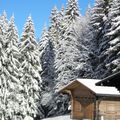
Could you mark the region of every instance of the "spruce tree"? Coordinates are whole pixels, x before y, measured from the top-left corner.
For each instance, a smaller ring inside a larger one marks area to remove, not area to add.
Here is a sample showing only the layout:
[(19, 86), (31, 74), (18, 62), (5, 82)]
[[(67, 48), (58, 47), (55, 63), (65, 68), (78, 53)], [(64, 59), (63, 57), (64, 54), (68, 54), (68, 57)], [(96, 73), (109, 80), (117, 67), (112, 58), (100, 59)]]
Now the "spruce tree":
[(114, 0), (116, 1), (111, 2), (111, 7), (109, 11), (108, 18), (107, 23), (106, 21), (107, 27), (105, 35), (106, 45), (107, 46), (104, 53), (106, 56), (105, 63), (106, 71), (104, 75), (105, 76), (107, 76), (111, 74), (111, 73), (115, 73), (119, 71), (120, 69), (120, 52), (119, 54), (120, 48), (120, 37), (119, 39), (120, 35), (119, 36), (120, 28), (120, 1), (118, 0)]
[(59, 39), (60, 36), (60, 21), (61, 17), (60, 19), (60, 14), (56, 6), (52, 9), (51, 15), (50, 19), (51, 17), (50, 22), (51, 24), (48, 31), (49, 31), (49, 36), (53, 43), (55, 47), (56, 49), (59, 42), (60, 37)]
[[(1, 106), (0, 107), (1, 119), (0, 117), (1, 120), (5, 120), (6, 116), (7, 101), (7, 94), (9, 94), (8, 91), (7, 86), (7, 82), (9, 79), (9, 71), (8, 73), (6, 66), (7, 68), (7, 56), (5, 52), (5, 47), (4, 49), (5, 45), (4, 47), (5, 43), (3, 42), (5, 42), (5, 38), (2, 31), (1, 30), (0, 37), (0, 99), (1, 97), (0, 102)], [(0, 27), (2, 30), (2, 26), (0, 26)]]
[(68, 0), (67, 6), (65, 14), (65, 19), (67, 19), (67, 21), (72, 22), (73, 22), (74, 19), (75, 21), (76, 17), (79, 17), (80, 15), (79, 11), (78, 2), (77, 0)]
[[(6, 36), (6, 49), (7, 57), (10, 59), (11, 63), (10, 64), (12, 65), (8, 66), (12, 68), (12, 66), (14, 70), (12, 72), (13, 72), (13, 76), (16, 76), (14, 77), (19, 78), (19, 65), (20, 67), (19, 58), (20, 54), (18, 46), (19, 44), (19, 38), (18, 34), (17, 29), (14, 23), (14, 16), (12, 16), (10, 20), (9, 25)], [(11, 69), (9, 70), (11, 71)]]
[(58, 14), (59, 20), (58, 18), (59, 28), (60, 35), (61, 37), (63, 33), (64, 35), (64, 22), (65, 10), (64, 6), (62, 6), (62, 7)]
[[(11, 119), (9, 120), (14, 120), (15, 118), (15, 113), (16, 115), (19, 111), (19, 97), (18, 99), (19, 93), (18, 88), (20, 88), (20, 84), (18, 74), (19, 73), (18, 68), (19, 67), (18, 65), (19, 63), (17, 58), (18, 58), (18, 48), (16, 41), (18, 40), (14, 24), (14, 22), (12, 19), (9, 24), (7, 29), (5, 31), (4, 25), (1, 26), (0, 41), (0, 74), (0, 83), (1, 101), (1, 111), (2, 115), (0, 119), (6, 120)], [(14, 107), (13, 105), (14, 103)]]
[(106, 44), (107, 42), (104, 37), (106, 30), (106, 22), (108, 19), (108, 14), (110, 6), (110, 1), (102, 0), (96, 0), (95, 2), (95, 6), (93, 7), (91, 19), (91, 27), (92, 25), (91, 29), (93, 36), (92, 38), (91, 36), (91, 47), (90, 51), (92, 52), (91, 57), (91, 63), (93, 67), (94, 72), (92, 76), (94, 78), (102, 78), (102, 77), (106, 70), (105, 65), (105, 61), (104, 61), (106, 57), (104, 53), (104, 49), (105, 50), (107, 45)]
[(0, 24), (2, 28), (2, 32), (5, 34), (8, 28), (8, 24), (7, 13), (4, 11), (0, 17)]
[[(49, 32), (46, 27), (43, 30), (41, 40), (40, 38), (39, 48), (38, 46), (40, 54), (40, 59), (42, 67), (41, 77), (42, 79), (42, 93), (41, 104), (42, 112), (44, 115), (44, 117), (46, 117), (50, 116), (50, 114), (53, 109), (55, 105), (54, 105), (53, 106), (54, 97), (53, 98), (54, 90), (54, 83), (55, 85), (54, 80), (55, 75), (54, 71), (55, 73), (54, 64), (54, 58), (55, 54), (52, 40), (50, 38)], [(46, 111), (47, 108), (47, 113)], [(54, 103), (55, 104), (55, 101)]]
[(33, 117), (36, 117), (34, 116), (39, 115), (39, 111), (40, 113), (38, 106), (39, 108), (41, 89), (41, 77), (40, 75), (41, 69), (39, 57), (39, 53), (37, 48), (37, 44), (35, 39), (34, 26), (32, 20), (33, 19), (29, 16), (27, 20), (25, 25), (23, 34), (22, 35), (20, 46), (21, 58), (20, 63), (21, 61), (21, 69), (20, 67), (21, 72), (21, 76), (20, 80), (22, 84), (24, 87), (24, 99), (22, 104), (23, 108), (22, 108), (24, 113), (27, 114), (28, 114)]
[[(79, 8), (76, 0), (69, 0), (68, 3), (67, 9), (66, 9), (64, 18), (65, 18), (64, 24), (66, 24), (66, 29), (64, 29), (64, 34), (60, 37), (58, 47), (56, 53), (55, 59), (55, 63), (56, 75), (57, 75), (55, 80), (56, 80), (57, 85), (56, 87), (58, 88), (63, 85), (67, 84), (70, 80), (74, 79), (77, 77), (87, 77), (89, 72), (91, 71), (91, 68), (89, 63), (88, 62), (89, 57), (88, 46), (88, 42), (87, 38), (86, 40), (84, 39), (85, 35), (83, 33), (85, 32), (84, 28), (86, 24), (86, 22), (83, 22), (83, 18), (84, 17), (80, 16), (78, 9)], [(69, 22), (66, 22), (66, 20), (69, 20)], [(70, 7), (71, 6), (73, 7)], [(70, 19), (67, 19), (68, 18)]]
[(48, 92), (54, 85), (54, 74), (55, 76), (54, 71), (54, 55), (53, 44), (50, 39), (49, 34), (49, 33), (46, 27), (44, 27), (42, 34), (42, 36), (40, 40), (39, 46), (38, 47), (40, 54), (40, 59), (42, 67), (41, 78), (42, 76), (42, 84), (45, 91)]
[(7, 104), (7, 108), (6, 110), (9, 114), (9, 119), (14, 120), (16, 116), (20, 111), (19, 112), (20, 104), (19, 106), (20, 100), (21, 99), (19, 99), (21, 95), (20, 92), (23, 89), (19, 80), (19, 66), (20, 68), (19, 57), (20, 55), (18, 45), (19, 44), (18, 39), (19, 41), (18, 33), (16, 27), (14, 23), (14, 17), (12, 16), (8, 25), (8, 30), (6, 31), (6, 35), (5, 35), (6, 37), (5, 52), (7, 56), (8, 61), (6, 66), (7, 70), (9, 73), (9, 81), (7, 81), (7, 85), (10, 85), (6, 88), (8, 88), (9, 96), (7, 98), (8, 103)]

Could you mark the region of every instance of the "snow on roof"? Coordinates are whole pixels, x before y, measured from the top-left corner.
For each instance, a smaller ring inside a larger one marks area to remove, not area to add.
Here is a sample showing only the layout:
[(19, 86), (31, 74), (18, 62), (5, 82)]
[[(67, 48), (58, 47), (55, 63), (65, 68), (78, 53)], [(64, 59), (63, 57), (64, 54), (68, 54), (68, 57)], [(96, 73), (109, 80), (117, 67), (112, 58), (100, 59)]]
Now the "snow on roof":
[(110, 96), (108, 95), (115, 96), (120, 96), (120, 92), (116, 89), (118, 88), (113, 87), (101, 86), (96, 86), (95, 84), (101, 81), (102, 80), (92, 79), (77, 79), (75, 80), (63, 88), (64, 89), (68, 87), (70, 85), (76, 81), (80, 82), (81, 84), (85, 86), (96, 94), (99, 95)]
[(88, 79), (77, 79), (77, 81), (81, 83), (97, 94), (102, 95), (120, 95), (120, 92), (114, 87), (98, 86), (94, 85), (102, 80)]

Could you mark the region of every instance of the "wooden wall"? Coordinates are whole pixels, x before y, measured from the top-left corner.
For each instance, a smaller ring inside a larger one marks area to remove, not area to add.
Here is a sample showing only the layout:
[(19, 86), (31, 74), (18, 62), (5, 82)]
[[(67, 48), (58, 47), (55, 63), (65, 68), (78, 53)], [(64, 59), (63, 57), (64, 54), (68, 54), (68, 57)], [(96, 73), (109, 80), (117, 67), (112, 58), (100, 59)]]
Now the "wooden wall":
[[(83, 86), (81, 86), (83, 85), (79, 86), (73, 90), (71, 91), (72, 99), (71, 103), (72, 105), (71, 115), (72, 119), (77, 119), (82, 120), (83, 118), (90, 119), (92, 120), (94, 117), (94, 97), (92, 93), (91, 93), (89, 89), (87, 89)], [(87, 111), (89, 112), (86, 112)]]
[(104, 100), (100, 102), (99, 109), (99, 118), (103, 117), (104, 120), (120, 120), (120, 101), (115, 101), (115, 97), (114, 100)]
[[(95, 120), (120, 120), (120, 99), (119, 101), (109, 100), (101, 100), (101, 103), (100, 101), (98, 108), (99, 106), (98, 110), (99, 110), (97, 113), (97, 103), (96, 106), (96, 110), (95, 112), (94, 101), (90, 100), (89, 99), (88, 103), (84, 104), (80, 101), (77, 101), (79, 100), (73, 97), (72, 100), (72, 109), (71, 114), (72, 119), (77, 119), (82, 120), (84, 118), (92, 120), (94, 120), (94, 114), (96, 111), (96, 115), (97, 119)], [(96, 101), (96, 104), (98, 101), (100, 100)]]

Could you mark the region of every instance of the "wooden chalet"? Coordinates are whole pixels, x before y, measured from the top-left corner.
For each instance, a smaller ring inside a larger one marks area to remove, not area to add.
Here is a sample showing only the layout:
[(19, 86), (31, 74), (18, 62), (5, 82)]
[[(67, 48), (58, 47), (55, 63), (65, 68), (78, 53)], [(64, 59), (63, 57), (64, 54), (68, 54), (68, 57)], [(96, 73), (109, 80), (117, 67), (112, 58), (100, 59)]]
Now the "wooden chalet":
[(88, 79), (76, 79), (69, 84), (62, 88), (59, 92), (66, 93), (70, 94), (71, 96), (71, 119), (80, 120), (120, 120), (120, 94), (118, 90), (114, 87), (96, 86), (97, 85), (95, 84), (100, 82), (100, 80)]
[(112, 86), (116, 87), (120, 92), (120, 72), (117, 73), (107, 77), (96, 84), (96, 85), (101, 86)]

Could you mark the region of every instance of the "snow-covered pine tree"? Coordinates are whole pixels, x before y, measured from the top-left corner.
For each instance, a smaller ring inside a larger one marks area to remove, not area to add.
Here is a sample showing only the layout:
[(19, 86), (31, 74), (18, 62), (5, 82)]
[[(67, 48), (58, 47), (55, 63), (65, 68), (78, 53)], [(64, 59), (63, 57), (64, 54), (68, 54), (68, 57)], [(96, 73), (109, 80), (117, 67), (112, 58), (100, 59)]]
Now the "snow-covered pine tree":
[(51, 21), (51, 28), (54, 27), (58, 28), (59, 26), (58, 25), (58, 21), (57, 23), (58, 19), (58, 14), (59, 12), (56, 6), (54, 6), (53, 10), (52, 8), (50, 19), (51, 19), (50, 23)]
[(5, 46), (5, 51), (7, 58), (7, 62), (6, 67), (8, 74), (9, 75), (7, 75), (9, 79), (7, 81), (7, 87), (9, 94), (6, 99), (7, 99), (7, 106), (6, 110), (9, 118), (10, 120), (14, 120), (17, 114), (20, 112), (19, 109), (20, 105), (19, 107), (20, 99), (19, 100), (20, 95), (20, 91), (22, 88), (21, 84), (19, 80), (19, 65), (20, 67), (19, 58), (20, 55), (18, 46), (19, 42), (18, 44), (19, 37), (18, 39), (18, 33), (16, 27), (14, 23), (14, 17), (12, 16), (8, 25), (8, 28), (5, 35), (4, 35), (6, 39), (6, 42), (4, 48)]
[(92, 27), (90, 23), (91, 22), (92, 10), (90, 5), (88, 5), (88, 7), (86, 11), (85, 16), (83, 16), (83, 18), (81, 22), (83, 22), (79, 28), (82, 28), (81, 32), (82, 30), (82, 32), (80, 36), (81, 40), (83, 40), (85, 46), (88, 47), (90, 47), (88, 49), (90, 50), (91, 41), (90, 41), (92, 37), (93, 39), (93, 33), (92, 35), (91, 27)]
[(62, 28), (63, 34), (67, 28), (68, 28), (70, 24), (76, 20), (78, 17), (79, 19), (80, 14), (79, 10), (78, 1), (76, 0), (68, 0), (67, 2), (67, 6), (64, 14), (65, 14), (63, 19), (64, 21), (62, 24)]
[(2, 32), (5, 34), (8, 28), (8, 24), (7, 15), (5, 11), (4, 11), (0, 17), (0, 24), (2, 28)]
[(57, 48), (59, 43), (59, 40), (61, 36), (60, 35), (61, 32), (60, 27), (60, 23), (62, 22), (60, 22), (62, 18), (60, 15), (60, 13), (57, 8), (56, 5), (52, 10), (50, 18), (51, 18), (50, 21), (51, 24), (48, 31), (49, 31), (49, 36), (53, 43), (55, 48)]
[[(15, 39), (14, 35), (16, 34), (17, 37), (16, 31), (14, 34), (15, 29), (13, 28), (15, 27), (13, 21), (11, 20), (9, 25), (6, 29), (4, 25), (1, 25), (0, 42), (0, 87), (1, 99), (0, 104), (1, 102), (1, 106), (0, 110), (2, 115), (0, 119), (6, 120), (11, 119), (9, 120), (14, 120), (14, 114), (17, 114), (19, 111), (19, 102), (17, 96), (20, 96), (17, 93), (19, 92), (17, 91), (19, 82), (18, 71), (17, 64), (16, 64), (18, 60), (16, 59), (17, 57), (16, 55), (18, 54), (16, 49), (18, 49), (17, 46), (12, 45), (14, 44), (11, 44)], [(4, 18), (3, 21), (5, 20)], [(12, 50), (14, 49), (15, 51)], [(17, 54), (12, 54), (15, 53)], [(13, 105), (14, 103), (14, 107)]]
[[(76, 0), (68, 0), (68, 5), (65, 14), (65, 19), (64, 23), (66, 28), (64, 33), (59, 41), (59, 47), (56, 54), (55, 61), (55, 65), (57, 77), (56, 78), (57, 84), (57, 88), (58, 88), (63, 85), (67, 84), (70, 80), (75, 78), (78, 77), (83, 77), (87, 76), (84, 74), (86, 73), (91, 69), (87, 62), (88, 58), (89, 60), (89, 54), (88, 49), (89, 48), (85, 47), (85, 43), (86, 43), (83, 38), (85, 38), (81, 35), (83, 35), (83, 30), (85, 23), (83, 22), (83, 18), (79, 13), (78, 8), (79, 8)], [(69, 20), (69, 22), (66, 22), (66, 20)], [(71, 6), (73, 7), (70, 7)]]
[(45, 26), (42, 33), (42, 35), (39, 45), (40, 58), (41, 63), (42, 67), (41, 77), (42, 79), (42, 92), (41, 105), (42, 111), (44, 115), (44, 117), (46, 117), (50, 116), (50, 112), (54, 109), (55, 104), (53, 96), (54, 92), (53, 93), (54, 87), (54, 79), (55, 75), (54, 71), (55, 73), (54, 64), (54, 55), (55, 57), (53, 43), (51, 39), (50, 38), (49, 32)]
[[(55, 65), (56, 70), (57, 74), (57, 80), (56, 78), (57, 84), (57, 85), (59, 84), (60, 86), (57, 86), (58, 88), (63, 85), (67, 84), (69, 81), (69, 80), (73, 79), (77, 77), (75, 72), (75, 68), (78, 67), (75, 65), (79, 65), (75, 63), (77, 63), (77, 59), (79, 54), (79, 51), (77, 47), (78, 43), (77, 45), (78, 42), (76, 42), (76, 38), (73, 38), (72, 34), (74, 35), (73, 31), (69, 31), (68, 32), (68, 36), (66, 33), (64, 40), (62, 40), (60, 45), (61, 45), (59, 49), (58, 48), (58, 53), (56, 54)], [(72, 28), (70, 29), (72, 30)]]
[(21, 105), (22, 108), (21, 109), (24, 114), (28, 114), (33, 117), (37, 116), (35, 115), (40, 115), (39, 110), (39, 106), (41, 95), (41, 75), (40, 77), (41, 67), (39, 57), (39, 52), (37, 48), (37, 44), (35, 38), (34, 27), (31, 16), (29, 16), (27, 20), (25, 25), (23, 34), (22, 35), (20, 46), (21, 58), (20, 63), (21, 61), (21, 66), (20, 70), (21, 72), (21, 76), (20, 80), (22, 84), (24, 87), (24, 92), (23, 90), (24, 97), (23, 101)]
[(104, 73), (104, 77), (116, 72), (120, 71), (120, 34), (119, 36), (120, 28), (120, 2), (119, 0), (115, 0), (111, 2), (111, 7), (109, 11), (107, 23), (107, 29), (105, 35), (105, 37), (106, 43), (105, 43), (107, 47), (106, 46), (104, 54), (108, 57), (106, 57), (105, 62), (106, 72)]
[(94, 73), (92, 76), (94, 77), (92, 78), (101, 78), (106, 70), (107, 69), (103, 66), (105, 66), (105, 62), (104, 60), (106, 56), (103, 55), (105, 54), (101, 53), (105, 51), (104, 50), (106, 46), (106, 44), (103, 44), (107, 42), (104, 40), (104, 36), (106, 27), (106, 22), (108, 18), (108, 14), (110, 6), (110, 1), (108, 0), (96, 0), (95, 2), (95, 6), (93, 7), (91, 19), (91, 24), (92, 28), (91, 29), (93, 36), (92, 38), (91, 36), (91, 47), (90, 51), (92, 51), (91, 58), (91, 63), (93, 67)]
[[(89, 58), (89, 54), (88, 47), (86, 43), (88, 43), (87, 41), (83, 41), (86, 39), (82, 35), (83, 30), (85, 32), (83, 28), (77, 28), (77, 27), (79, 23), (77, 20), (75, 25), (75, 23), (71, 24), (71, 25), (67, 30), (64, 35), (64, 39), (61, 40), (60, 48), (58, 49), (58, 53), (56, 55), (56, 61), (55, 68), (56, 66), (57, 75), (58, 75), (56, 80), (60, 86), (63, 85), (67, 84), (70, 80), (75, 79), (77, 77), (87, 77), (88, 75), (91, 71), (92, 70), (90, 64), (88, 62)], [(83, 38), (85, 39), (82, 39)], [(59, 89), (59, 86), (58, 87)]]
[[(51, 20), (50, 18), (51, 25), (48, 30), (49, 38), (53, 46), (54, 54), (54, 59), (53, 63), (56, 64), (58, 64), (56, 62), (58, 61), (58, 57), (55, 56), (59, 53), (60, 44), (61, 46), (61, 41), (63, 34), (64, 29), (63, 28), (62, 24), (64, 21), (64, 15), (63, 10), (64, 12), (63, 8), (61, 11), (57, 11), (59, 10), (55, 7), (54, 7), (51, 13)], [(57, 77), (57, 73), (55, 69), (55, 73), (54, 76), (55, 74), (54, 78), (56, 79)], [(54, 67), (56, 67), (55, 64)]]
[(0, 35), (0, 111), (1, 115), (0, 118), (1, 120), (5, 120), (5, 119), (7, 115), (6, 112), (7, 114), (6, 110), (7, 106), (7, 97), (9, 94), (8, 90), (7, 86), (8, 88), (7, 84), (7, 81), (9, 81), (9, 71), (8, 73), (6, 66), (7, 68), (7, 56), (5, 52), (5, 42), (4, 44), (5, 40), (5, 36), (3, 34), (2, 30), (2, 26), (0, 26), (1, 30)]
[[(92, 52), (90, 51), (91, 47), (90, 48), (91, 44), (91, 39), (93, 36), (92, 32), (91, 31), (90, 21), (91, 19), (91, 8), (89, 5), (88, 8), (85, 14), (85, 16), (81, 17), (81, 18), (78, 22), (77, 24), (76, 22), (76, 32), (78, 36), (79, 45), (78, 47), (80, 52), (80, 56), (82, 54), (81, 58), (80, 63), (78, 66), (82, 65), (82, 64), (86, 65), (81, 68), (80, 66), (79, 72), (82, 73), (81, 76), (78, 77), (90, 78), (93, 76), (91, 76), (93, 72), (92, 68), (90, 55)], [(82, 75), (83, 73), (84, 71), (84, 75)]]
[(80, 15), (79, 11), (78, 2), (77, 0), (68, 0), (67, 5), (66, 11), (65, 14), (65, 20), (69, 23), (67, 24), (71, 24), (71, 22), (73, 22), (76, 18), (77, 17), (81, 16)]
[(52, 87), (53, 89), (54, 83), (54, 74), (55, 76), (54, 71), (54, 51), (53, 44), (50, 39), (49, 37), (49, 33), (46, 27), (46, 25), (43, 29), (42, 36), (40, 40), (40, 42), (38, 47), (40, 54), (40, 59), (42, 67), (41, 78), (42, 76), (42, 85), (44, 86), (42, 86), (46, 92), (51, 92), (49, 91)]
[(96, 0), (95, 2), (95, 6), (93, 7), (92, 12), (91, 22), (93, 29), (95, 35), (98, 36), (102, 29), (104, 22), (103, 24), (103, 19), (105, 15), (105, 12), (108, 7), (107, 5), (106, 7), (105, 0)]
[(8, 25), (9, 25), (8, 28), (6, 36), (6, 50), (7, 56), (9, 59), (11, 63), (10, 64), (12, 65), (8, 66), (12, 68), (13, 66), (13, 70), (12, 72), (10, 68), (7, 69), (9, 70), (13, 73), (13, 77), (14, 75), (17, 79), (19, 76), (19, 66), (20, 68), (19, 58), (20, 54), (18, 46), (19, 44), (19, 38), (17, 29), (14, 23), (14, 16), (12, 16)]
[(65, 30), (64, 29), (64, 20), (65, 10), (64, 6), (62, 6), (60, 11), (59, 11), (58, 16), (59, 20), (58, 18), (59, 31), (61, 37), (63, 35)]

